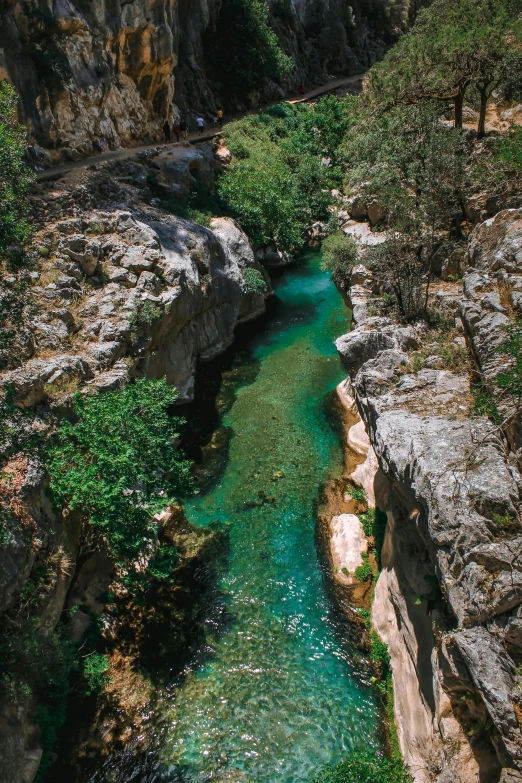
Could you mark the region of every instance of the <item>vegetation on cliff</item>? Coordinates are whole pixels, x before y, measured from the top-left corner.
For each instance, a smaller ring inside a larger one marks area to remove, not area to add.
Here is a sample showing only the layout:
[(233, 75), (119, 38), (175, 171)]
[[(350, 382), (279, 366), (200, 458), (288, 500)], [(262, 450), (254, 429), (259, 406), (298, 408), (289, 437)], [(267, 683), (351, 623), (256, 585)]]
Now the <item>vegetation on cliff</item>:
[(421, 11), (411, 32), (403, 37), (382, 62), (372, 68), (367, 81), (366, 100), (372, 104), (387, 109), (391, 106), (412, 104), (427, 99), (451, 100), (454, 104), (455, 127), (461, 128), (463, 123), (463, 108), (465, 97), (473, 90), (478, 97), (479, 108), (478, 135), (484, 135), (487, 103), (494, 90), (508, 83), (513, 72), (520, 68), (521, 58), (518, 42), (520, 31), (519, 15), (522, 10), (521, 0), (437, 0)]
[(269, 25), (269, 6), (264, 0), (224, 0), (220, 10), (216, 30), (207, 36), (207, 47), (209, 59), (215, 73), (219, 75), (219, 88), (225, 102), (234, 103), (245, 99), (251, 91), (261, 88), (267, 80), (282, 81), (291, 74), (293, 67), (292, 60), (283, 53), (276, 35)]
[(234, 159), (219, 181), (220, 196), (255, 244), (263, 245), (274, 243), (279, 249), (288, 251), (301, 248), (305, 239), (305, 229), (317, 220), (328, 220), (328, 209), (333, 200), (331, 190), (341, 184), (341, 170), (337, 150), (348, 129), (350, 100), (341, 101), (328, 96), (313, 106), (280, 104), (227, 126), (224, 136)]
[(410, 783), (413, 779), (409, 774), (401, 761), (379, 757), (366, 750), (358, 749), (347, 755), (336, 767), (328, 766), (314, 779), (313, 783)]
[[(122, 567), (131, 567), (143, 554), (153, 554), (157, 529), (152, 516), (193, 488), (189, 462), (183, 458), (177, 447), (178, 429), (182, 422), (181, 418), (167, 415), (167, 408), (177, 400), (177, 391), (163, 380), (140, 379), (119, 391), (83, 396), (78, 393), (74, 397), (75, 422), (64, 421), (48, 449), (47, 465), (50, 477), (50, 488), (55, 505), (66, 512), (78, 509), (90, 523), (85, 529), (83, 549), (97, 544), (97, 536), (102, 537), (111, 553)], [(168, 574), (171, 569), (163, 561), (160, 569)]]

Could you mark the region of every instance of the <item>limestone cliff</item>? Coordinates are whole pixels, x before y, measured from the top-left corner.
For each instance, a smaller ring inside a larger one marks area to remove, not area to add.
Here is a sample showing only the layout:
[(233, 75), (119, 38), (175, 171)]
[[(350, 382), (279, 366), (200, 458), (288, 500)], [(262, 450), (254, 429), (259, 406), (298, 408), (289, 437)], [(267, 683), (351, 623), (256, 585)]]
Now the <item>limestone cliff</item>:
[[(0, 5), (0, 78), (11, 81), (20, 95), (21, 118), (28, 126), (32, 141), (49, 151), (53, 159), (80, 157), (109, 147), (128, 146), (139, 140), (161, 139), (164, 119), (183, 113), (191, 119), (203, 111), (210, 120), (219, 104), (219, 76), (208, 64), (207, 45), (215, 31), (222, 0), (147, 0), (141, 3), (136, 0), (42, 0), (27, 3), (16, 0), (5, 0)], [(301, 80), (324, 80), (328, 74), (362, 70), (382, 51), (383, 39), (388, 40), (404, 19), (406, 5), (396, 2), (392, 16), (383, 10), (386, 6), (374, 0), (350, 5), (346, 0), (295, 0), (295, 4), (273, 2), (271, 23), (296, 67), (289, 85), (267, 84), (262, 94), (250, 95), (251, 102), (280, 97), (291, 86), (294, 90)]]
[[(32, 306), (24, 330), (17, 333), (15, 367), (0, 373), (0, 387), (12, 389), (17, 407), (31, 411), (30, 425), (43, 434), (51, 432), (62, 417), (72, 414), (72, 396), (77, 390), (115, 390), (137, 377), (165, 378), (178, 389), (182, 403), (193, 399), (196, 365), (215, 356), (232, 344), (235, 328), (265, 312), (265, 294), (250, 292), (243, 271), (252, 268), (266, 283), (266, 295), (270, 294), (270, 279), (256, 259), (246, 236), (231, 218), (214, 218), (208, 228), (163, 211), (160, 200), (188, 192), (199, 180), (212, 190), (215, 164), (211, 147), (186, 145), (160, 154), (156, 151), (93, 171), (72, 172), (58, 182), (40, 186), (32, 199), (37, 228), (24, 277), (30, 285)], [(3, 461), (0, 494), (2, 533), (0, 540), (0, 614), (19, 606), (21, 592), (44, 571), (46, 575), (39, 599), (38, 627), (48, 632), (55, 628), (65, 608), (72, 582), (76, 593), (67, 606), (87, 605), (96, 614), (104, 609), (96, 597), (108, 591), (115, 564), (101, 552), (91, 552), (87, 559), (81, 551), (82, 519), (73, 513), (64, 520), (60, 508), (53, 508), (46, 493), (47, 481), (44, 465), (29, 450)], [(42, 735), (34, 720), (35, 702), (22, 699), (0, 707), (0, 779), (20, 783), (32, 783), (42, 757)], [(198, 560), (208, 535), (183, 532), (181, 545), (177, 528), (170, 537), (182, 554), (181, 565)], [(189, 599), (184, 599), (182, 614), (188, 626), (194, 625)], [(90, 619), (79, 610), (74, 617), (85, 621), (78, 634), (79, 639)], [(169, 533), (163, 517), (157, 523), (162, 536)], [(10, 435), (2, 429), (2, 443)], [(147, 183), (156, 191), (154, 199)]]
[[(371, 458), (365, 479), (388, 520), (371, 622), (389, 647), (395, 690), (395, 716), (403, 755), (417, 783), (522, 780), (522, 701), (519, 664), (522, 656), (522, 571), (520, 563), (521, 521), (520, 425), (517, 417), (511, 417), (505, 436), (487, 417), (474, 415), (469, 383), (473, 372), (492, 391), (500, 372), (510, 368), (509, 358), (497, 350), (506, 337), (505, 326), (513, 322), (520, 310), (521, 269), (520, 210), (505, 210), (477, 226), (471, 234), (462, 290), (457, 283), (438, 283), (433, 297), (455, 320), (455, 325), (437, 345), (423, 329), (398, 328), (381, 308), (379, 315), (369, 315), (369, 304), (379, 302), (379, 289), (363, 266), (353, 270), (351, 293), (357, 329), (337, 341), (338, 350), (350, 375), (344, 389), (364, 422), (371, 444)], [(446, 368), (449, 345), (460, 358)]]

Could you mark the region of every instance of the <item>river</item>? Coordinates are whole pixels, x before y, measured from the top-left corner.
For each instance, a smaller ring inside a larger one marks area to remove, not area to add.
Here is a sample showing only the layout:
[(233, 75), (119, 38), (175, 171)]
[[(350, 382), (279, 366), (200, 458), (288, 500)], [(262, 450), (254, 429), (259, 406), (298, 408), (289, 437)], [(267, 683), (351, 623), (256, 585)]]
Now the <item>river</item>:
[(340, 443), (326, 412), (325, 399), (344, 376), (332, 340), (349, 328), (349, 314), (328, 275), (320, 270), (318, 254), (308, 254), (304, 262), (273, 282), (279, 303), (243, 347), (224, 376), (222, 395), (234, 395), (221, 423), (231, 432), (226, 465), (217, 482), (186, 505), (188, 520), (199, 525), (229, 523), (230, 549), (227, 564), (219, 579), (229, 622), (214, 633), (210, 616), (206, 655), (186, 671), (182, 682), (164, 693), (152, 721), (158, 741), (153, 751), (158, 781), (254, 783), (305, 783), (326, 763), (335, 762), (354, 745), (380, 748), (381, 737), (378, 701), (365, 673), (359, 670), (359, 655), (343, 638), (343, 620), (330, 601), (327, 578), (316, 551), (314, 506), (321, 483), (342, 471), (343, 459)]

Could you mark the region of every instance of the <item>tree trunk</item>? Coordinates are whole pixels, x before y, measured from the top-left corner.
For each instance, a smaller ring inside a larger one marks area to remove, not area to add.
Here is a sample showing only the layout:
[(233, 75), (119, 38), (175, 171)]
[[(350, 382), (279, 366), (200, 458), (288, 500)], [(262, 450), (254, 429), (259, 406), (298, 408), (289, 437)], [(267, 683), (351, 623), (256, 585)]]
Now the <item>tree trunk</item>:
[(486, 114), (488, 98), (487, 88), (479, 85), (480, 103), (480, 108), (479, 115), (478, 128), (477, 132), (478, 138), (483, 138), (486, 134), (485, 126), (486, 122)]
[(455, 117), (454, 126), (458, 129), (462, 129), (463, 123), (463, 112), (464, 92), (459, 91), (454, 99), (455, 113)]

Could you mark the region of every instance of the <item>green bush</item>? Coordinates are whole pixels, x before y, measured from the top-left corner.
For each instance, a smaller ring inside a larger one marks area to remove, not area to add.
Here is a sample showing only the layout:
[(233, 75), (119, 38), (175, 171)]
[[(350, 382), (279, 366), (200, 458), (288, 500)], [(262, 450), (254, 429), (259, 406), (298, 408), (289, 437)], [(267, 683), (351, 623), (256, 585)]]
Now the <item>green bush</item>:
[(162, 380), (141, 379), (121, 390), (84, 396), (78, 393), (74, 396), (75, 423), (65, 421), (48, 448), (47, 461), (52, 496), (57, 506), (66, 510), (80, 509), (96, 533), (103, 536), (110, 551), (118, 561), (128, 564), (148, 548), (153, 549), (155, 538), (153, 515), (183, 494), (194, 490), (190, 464), (176, 448), (177, 430), (183, 419), (167, 415), (167, 409), (177, 398), (177, 391)]
[(343, 231), (338, 231), (327, 236), (322, 244), (321, 253), (321, 268), (327, 271), (331, 271), (335, 281), (349, 286), (351, 271), (357, 260), (357, 247), (353, 237), (345, 235)]
[(229, 103), (244, 99), (251, 91), (262, 87), (267, 80), (281, 81), (291, 73), (293, 66), (291, 59), (282, 52), (277, 37), (268, 24), (269, 7), (265, 0), (223, 0), (218, 17), (216, 30), (209, 34), (205, 48), (218, 81), (222, 97)]
[(266, 283), (260, 271), (253, 268), (244, 268), (242, 271), (246, 292), (254, 294), (264, 294), (267, 290)]
[(95, 652), (83, 659), (82, 673), (85, 681), (84, 688), (85, 695), (97, 694), (102, 692), (106, 683), (110, 681), (106, 674), (109, 669), (109, 664), (108, 655)]
[(413, 780), (407, 771), (402, 761), (380, 757), (370, 750), (357, 749), (348, 754), (336, 767), (328, 766), (317, 776), (313, 779), (313, 783), (409, 783)]
[(365, 552), (360, 554), (363, 561), (363, 565), (356, 567), (354, 574), (356, 579), (363, 581), (370, 579), (373, 575), (373, 570), (371, 565), (369, 561), (369, 554)]
[(7, 82), (3, 81), (0, 85), (0, 257), (14, 245), (25, 242), (30, 232), (30, 227), (27, 219), (28, 211), (27, 196), (34, 177), (23, 161), (27, 140), (25, 127), (17, 123), (17, 94)]
[(313, 106), (280, 104), (227, 126), (224, 134), (233, 159), (218, 182), (218, 191), (223, 201), (254, 243), (260, 245), (275, 243), (279, 249), (292, 251), (303, 247), (305, 228), (318, 220), (327, 220), (330, 214), (328, 208), (332, 201), (331, 190), (341, 184), (342, 176), (336, 152), (350, 123), (349, 111), (352, 104), (350, 100), (340, 100), (328, 97)]

